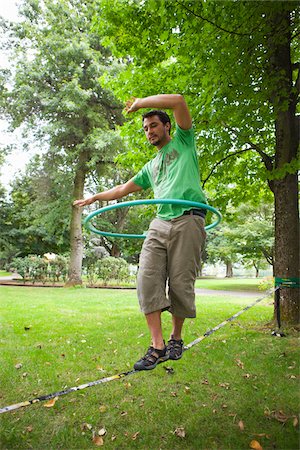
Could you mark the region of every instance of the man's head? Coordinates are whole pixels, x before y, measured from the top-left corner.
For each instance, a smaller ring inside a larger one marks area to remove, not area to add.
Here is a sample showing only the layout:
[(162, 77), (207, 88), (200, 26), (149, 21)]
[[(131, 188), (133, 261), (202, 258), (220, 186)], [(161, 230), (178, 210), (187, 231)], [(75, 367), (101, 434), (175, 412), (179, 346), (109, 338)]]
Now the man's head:
[(166, 112), (159, 110), (153, 110), (142, 115), (143, 124), (143, 128), (145, 132), (147, 138), (149, 142), (153, 145), (157, 146), (160, 150), (166, 143), (170, 141), (170, 137), (171, 123), (170, 118)]

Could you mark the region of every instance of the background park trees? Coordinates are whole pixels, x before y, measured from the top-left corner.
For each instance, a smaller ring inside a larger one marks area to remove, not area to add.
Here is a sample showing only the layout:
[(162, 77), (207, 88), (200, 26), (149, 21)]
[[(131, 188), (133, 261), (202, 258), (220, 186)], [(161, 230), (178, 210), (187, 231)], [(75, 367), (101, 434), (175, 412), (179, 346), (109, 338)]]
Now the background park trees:
[[(95, 9), (90, 1), (24, 1), (24, 22), (7, 29), (16, 49), (15, 66), (8, 85), (2, 82), (1, 108), (15, 127), (24, 122), (35, 131), (36, 137), (47, 146), (49, 158), (60, 158), (59, 167), (65, 169), (66, 189), (51, 209), (69, 211), (72, 198), (82, 196), (84, 187), (94, 189), (91, 174), (103, 169), (103, 164), (113, 160), (117, 148), (119, 165), (135, 173), (154, 151), (145, 144), (138, 115), (130, 117), (120, 131), (123, 143), (113, 130), (124, 121), (114, 95), (122, 101), (132, 95), (143, 96), (160, 92), (179, 92), (185, 95), (191, 109), (196, 130), (203, 184), (211, 204), (219, 208), (225, 218), (232, 207), (249, 202), (256, 207), (273, 199), (275, 211), (275, 240), (274, 273), (276, 277), (299, 277), (299, 224), (298, 215), (297, 150), (299, 131), (299, 118), (296, 113), (299, 91), (299, 49), (296, 44), (299, 28), (299, 5), (292, 1), (257, 1), (235, 2), (173, 0), (115, 1), (97, 0)], [(80, 267), (82, 251), (81, 211), (75, 209), (70, 216), (71, 258), (70, 279), (80, 283)], [(298, 289), (282, 289), (283, 319), (294, 324), (299, 318)], [(248, 261), (257, 241), (254, 230), (250, 236), (252, 211), (249, 207), (248, 235), (243, 235), (243, 259)], [(265, 231), (261, 229), (256, 233), (262, 236)], [(241, 232), (236, 221), (233, 226)], [(106, 241), (108, 249), (114, 245)]]
[(226, 277), (233, 277), (233, 268), (235, 263), (239, 263), (248, 268), (254, 268), (256, 277), (258, 277), (261, 269), (264, 269), (270, 265), (274, 267), (274, 214), (272, 204), (268, 203), (253, 206), (251, 203), (243, 204), (236, 208), (227, 209), (227, 213), (219, 227), (211, 231), (209, 237), (206, 249), (206, 262), (214, 263), (220, 261), (226, 265)]
[[(272, 194), (274, 199), (275, 215), (275, 245), (274, 272), (276, 277), (299, 277), (299, 212), (298, 205), (297, 154), (299, 131), (299, 116), (295, 113), (299, 97), (299, 47), (295, 44), (299, 31), (299, 5), (294, 1), (246, 2), (190, 2), (186, 0), (130, 2), (125, 9), (123, 0), (114, 2), (113, 8), (108, 0), (97, 0), (98, 11), (94, 21), (103, 44), (112, 49), (113, 53), (124, 61), (124, 69), (114, 86), (120, 97), (124, 98), (131, 94), (138, 97), (159, 92), (179, 92), (185, 95), (191, 108), (198, 137), (202, 175), (211, 203), (226, 211), (226, 204), (237, 204), (250, 199), (254, 201)], [(284, 320), (296, 323), (299, 319), (299, 289), (281, 289)]]
[[(51, 204), (52, 211), (60, 212), (60, 221), (68, 220), (71, 252), (69, 272), (69, 284), (81, 283), (82, 246), (81, 211), (77, 208), (71, 208), (72, 199), (83, 197), (86, 177), (90, 171), (105, 162), (113, 162), (113, 155), (117, 153), (120, 143), (112, 131), (122, 120), (120, 104), (116, 102), (111, 92), (101, 86), (98, 79), (112, 64), (109, 52), (100, 45), (97, 36), (90, 31), (92, 12), (91, 1), (53, 2), (47, 1), (24, 1), (22, 8), (22, 22), (12, 25), (6, 24), (10, 45), (14, 44), (13, 62), (11, 73), (1, 78), (1, 111), (10, 121), (13, 128), (26, 125), (34, 133), (40, 144), (47, 148), (47, 157), (53, 165), (52, 176), (56, 172), (65, 171), (64, 187), (60, 192), (60, 198), (56, 198), (56, 205)], [(43, 189), (38, 194), (42, 206)]]

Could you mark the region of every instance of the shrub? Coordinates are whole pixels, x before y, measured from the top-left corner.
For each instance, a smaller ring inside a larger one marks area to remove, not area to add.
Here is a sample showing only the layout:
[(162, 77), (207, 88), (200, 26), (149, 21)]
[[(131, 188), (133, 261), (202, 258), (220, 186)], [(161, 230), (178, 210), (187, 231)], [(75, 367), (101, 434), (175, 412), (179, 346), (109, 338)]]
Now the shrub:
[(30, 280), (34, 283), (37, 281), (40, 281), (45, 284), (48, 281), (57, 282), (61, 280), (65, 281), (67, 273), (68, 263), (68, 258), (60, 255), (55, 255), (54, 259), (50, 259), (36, 255), (29, 255), (22, 258), (20, 257), (14, 258), (12, 262), (9, 267), (9, 270), (16, 272), (22, 277), (23, 281)]
[(127, 281), (130, 277), (128, 264), (125, 260), (121, 258), (117, 258), (109, 256), (98, 261), (97, 264), (97, 273), (99, 278), (102, 279), (104, 284), (107, 285), (108, 280)]
[(272, 277), (265, 277), (259, 282), (258, 286), (259, 290), (264, 291), (271, 289), (274, 287), (274, 278)]

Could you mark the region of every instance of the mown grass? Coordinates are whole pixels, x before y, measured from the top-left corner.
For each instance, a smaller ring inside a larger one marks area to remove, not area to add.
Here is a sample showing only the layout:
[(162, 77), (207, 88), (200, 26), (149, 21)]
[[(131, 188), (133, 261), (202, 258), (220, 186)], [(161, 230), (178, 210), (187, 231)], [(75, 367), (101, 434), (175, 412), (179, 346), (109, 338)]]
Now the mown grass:
[(202, 278), (196, 280), (195, 286), (198, 288), (208, 289), (215, 290), (238, 291), (259, 291), (259, 285), (263, 280), (260, 278)]
[(12, 274), (6, 271), (0, 270), (0, 277), (10, 276)]
[[(139, 373), (123, 379), (60, 397), (53, 407), (47, 408), (41, 403), (1, 415), (1, 449), (78, 449), (95, 448), (91, 434), (105, 427), (104, 446), (109, 449), (247, 449), (252, 440), (257, 440), (264, 449), (298, 449), (296, 418), (299, 405), (298, 390), (298, 337), (291, 332), (286, 338), (273, 338), (266, 324), (272, 317), (272, 302), (267, 299), (188, 351), (180, 361), (163, 363), (151, 372)], [(14, 287), (1, 287), (0, 291), (1, 311), (1, 407), (128, 370), (150, 343), (143, 316), (139, 313), (134, 292), (109, 290)], [(198, 317), (186, 323), (184, 339), (188, 343), (245, 306), (251, 299), (218, 295), (197, 297)], [(170, 330), (170, 316), (166, 312), (162, 318), (166, 335)], [(185, 437), (178, 437), (174, 431), (179, 428), (184, 428)], [(16, 364), (23, 364), (19, 370)]]

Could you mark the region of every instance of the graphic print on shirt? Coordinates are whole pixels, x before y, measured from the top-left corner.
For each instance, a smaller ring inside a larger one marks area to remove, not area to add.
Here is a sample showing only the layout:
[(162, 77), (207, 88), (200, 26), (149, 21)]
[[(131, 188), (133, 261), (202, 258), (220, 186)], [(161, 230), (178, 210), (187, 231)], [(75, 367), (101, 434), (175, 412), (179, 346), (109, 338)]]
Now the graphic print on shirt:
[(153, 169), (152, 176), (156, 184), (158, 184), (166, 177), (167, 171), (168, 166), (175, 160), (179, 157), (179, 154), (175, 148), (172, 148), (170, 152), (165, 154), (162, 154), (160, 158), (157, 159), (153, 165)]

